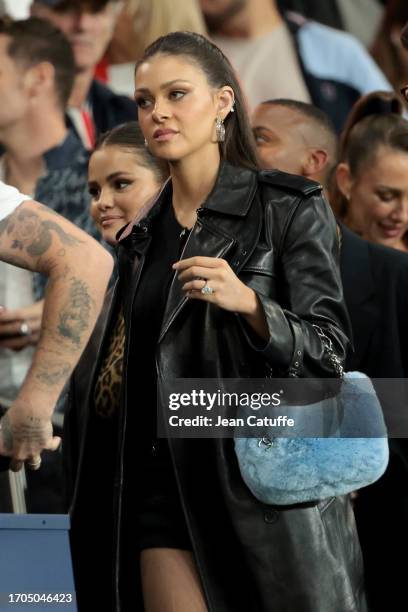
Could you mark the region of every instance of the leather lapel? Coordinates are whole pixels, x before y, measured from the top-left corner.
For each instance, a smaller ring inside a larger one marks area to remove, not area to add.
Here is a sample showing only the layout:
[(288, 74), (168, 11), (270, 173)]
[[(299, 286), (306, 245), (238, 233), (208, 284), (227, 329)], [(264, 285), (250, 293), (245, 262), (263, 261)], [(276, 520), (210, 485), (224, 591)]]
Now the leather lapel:
[[(259, 198), (255, 197), (250, 208), (244, 217), (225, 215), (219, 215), (206, 208), (199, 210), (197, 221), (192, 231), (180, 259), (185, 259), (196, 256), (202, 256), (226, 259), (234, 272), (238, 274), (252, 253), (258, 241), (261, 229), (262, 217)], [(161, 341), (176, 318), (180, 313), (188, 301), (181, 289), (182, 286), (175, 273), (171, 284), (165, 310), (159, 341)]]
[[(198, 219), (189, 237), (184, 250), (180, 259), (186, 259), (196, 256), (201, 256), (221, 258), (227, 259), (227, 255), (235, 244), (236, 240), (232, 235), (225, 234), (216, 227)], [(159, 338), (159, 343), (174, 320), (188, 300), (181, 289), (182, 285), (179, 281), (176, 274), (174, 274), (170, 288), (167, 301), (161, 330)]]

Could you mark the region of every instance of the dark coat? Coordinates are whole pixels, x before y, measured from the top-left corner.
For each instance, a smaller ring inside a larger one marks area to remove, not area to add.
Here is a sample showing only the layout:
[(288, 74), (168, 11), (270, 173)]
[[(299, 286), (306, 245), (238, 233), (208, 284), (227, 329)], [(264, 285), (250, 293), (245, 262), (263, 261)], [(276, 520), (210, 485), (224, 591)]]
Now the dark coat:
[[(371, 377), (399, 379), (408, 378), (408, 255), (399, 251), (365, 241), (342, 225), (341, 271), (345, 298), (352, 326), (355, 351), (348, 356), (345, 369), (362, 371)], [(405, 610), (408, 593), (406, 585), (406, 566), (402, 560), (408, 548), (408, 438), (394, 438), (390, 442), (390, 462), (385, 474), (375, 484), (360, 490), (354, 505), (356, 519), (363, 552), (370, 609), (376, 612)], [(394, 381), (395, 390), (386, 393), (382, 400), (385, 415), (394, 436), (398, 436), (398, 432), (408, 432), (408, 384)], [(397, 414), (397, 402), (401, 407)]]
[[(137, 120), (137, 112), (135, 102), (127, 96), (118, 94), (98, 80), (93, 79), (87, 98), (87, 102), (92, 110), (92, 114), (97, 138), (105, 132), (125, 122)], [(78, 136), (74, 123), (67, 117), (68, 127)]]
[(354, 351), (349, 354), (346, 364), (346, 370), (357, 369), (374, 378), (403, 378), (408, 376), (408, 254), (363, 240), (358, 236), (342, 225), (342, 244), (340, 265), (345, 299), (350, 316), (354, 340)]
[[(278, 172), (255, 173), (223, 163), (213, 192), (198, 213), (198, 218), (185, 247), (183, 258), (198, 255), (225, 258), (238, 276), (256, 291), (263, 306), (270, 334), (268, 342), (261, 342), (246, 327), (239, 316), (205, 303), (194, 303), (183, 296), (177, 277), (171, 283), (156, 354), (159, 388), (162, 381), (179, 377), (255, 377), (287, 375), (294, 369), (301, 376), (336, 376), (332, 363), (327, 357), (313, 325), (318, 324), (331, 339), (339, 360), (344, 361), (347, 344), (348, 322), (337, 265), (337, 245), (335, 221), (317, 183)], [(275, 507), (262, 504), (251, 495), (241, 478), (231, 439), (204, 440), (170, 439), (169, 444), (181, 500), (208, 606), (209, 612), (355, 612), (364, 610), (361, 557), (353, 517), (348, 498), (334, 498), (321, 502), (288, 507)], [(162, 205), (169, 204), (169, 188), (164, 191), (146, 219), (134, 226), (120, 245), (121, 274), (127, 278), (124, 309), (128, 338), (138, 338), (131, 319), (132, 303), (150, 240), (150, 221)], [(103, 335), (99, 327), (95, 332), (74, 377), (67, 431), (78, 443), (70, 464), (80, 463), (87, 417), (86, 410), (95, 370), (95, 355)], [(126, 442), (125, 420), (122, 420), (119, 482), (123, 471), (123, 447)], [(125, 386), (138, 384), (125, 356)], [(299, 355), (295, 335), (302, 334), (305, 355)], [(122, 572), (119, 552), (116, 559), (116, 570)], [(116, 602), (115, 610), (127, 610)]]
[(135, 121), (137, 118), (137, 109), (134, 101), (127, 96), (118, 94), (102, 83), (94, 79), (88, 95), (88, 99), (92, 109), (93, 117), (98, 135), (117, 126), (118, 125), (130, 121)]

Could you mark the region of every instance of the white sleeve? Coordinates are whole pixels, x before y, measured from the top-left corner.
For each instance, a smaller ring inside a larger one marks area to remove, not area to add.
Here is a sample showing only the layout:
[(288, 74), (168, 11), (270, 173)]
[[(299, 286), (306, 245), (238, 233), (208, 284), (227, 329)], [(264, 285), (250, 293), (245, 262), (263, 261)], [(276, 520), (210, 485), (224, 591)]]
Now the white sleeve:
[(0, 221), (10, 214), (23, 202), (28, 200), (32, 200), (32, 198), (21, 193), (15, 188), (4, 183), (0, 180)]

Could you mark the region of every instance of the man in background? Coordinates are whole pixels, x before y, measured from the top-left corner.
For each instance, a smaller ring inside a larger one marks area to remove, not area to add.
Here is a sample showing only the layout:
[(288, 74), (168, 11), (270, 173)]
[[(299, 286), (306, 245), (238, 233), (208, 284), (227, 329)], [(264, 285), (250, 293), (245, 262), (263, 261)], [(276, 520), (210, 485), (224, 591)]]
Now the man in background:
[(94, 78), (96, 66), (103, 56), (111, 38), (121, 4), (119, 0), (35, 0), (31, 6), (31, 15), (48, 20), (63, 31), (73, 48), (76, 66), (76, 75), (68, 106), (69, 115), (74, 127), (87, 149), (93, 148), (97, 137), (102, 133), (124, 122), (137, 119), (134, 101), (126, 96), (118, 95)]
[[(91, 235), (98, 236), (89, 214), (90, 201), (87, 183), (88, 153), (75, 135), (66, 126), (65, 110), (75, 78), (75, 64), (71, 46), (61, 31), (49, 22), (36, 18), (13, 22), (6, 19), (0, 22), (0, 63), (2, 70), (0, 85), (0, 142), (4, 152), (0, 158), (0, 179), (36, 200), (42, 202)], [(7, 406), (14, 400), (30, 366), (40, 331), (46, 277), (0, 262), (0, 303), (2, 307), (0, 314), (0, 404)], [(37, 491), (35, 502), (32, 494), (35, 490), (30, 481), (45, 478), (50, 463), (46, 461), (40, 475), (29, 475), (29, 511), (60, 511), (59, 505), (62, 478), (56, 477), (52, 486)]]
[(391, 90), (390, 85), (363, 46), (352, 36), (347, 33), (333, 29), (295, 14), (280, 14), (276, 0), (199, 0), (212, 39), (230, 60), (240, 78), (251, 109), (264, 100), (279, 98), (293, 99), (313, 104), (326, 112), (339, 133), (354, 102), (362, 95), (374, 90)]
[(330, 176), (337, 163), (337, 151), (338, 147), (337, 138), (333, 125), (326, 114), (313, 105), (286, 99), (278, 99), (260, 103), (255, 109), (252, 118), (252, 123), (259, 161), (262, 168), (267, 169), (275, 168), (288, 173), (298, 174), (321, 183), (325, 189), (329, 184)]
[[(89, 196), (87, 186), (87, 172), (88, 154), (80, 142), (66, 126), (65, 111), (75, 77), (75, 66), (71, 46), (61, 31), (46, 21), (34, 19), (12, 22), (5, 20), (0, 23), (0, 62), (2, 73), (0, 88), (0, 142), (4, 151), (0, 158), (0, 179), (20, 191), (49, 206), (87, 232), (97, 234), (89, 214)], [(13, 399), (30, 364), (32, 349), (23, 350), (38, 339), (42, 310), (35, 302), (32, 273), (1, 263), (0, 300), (4, 310), (0, 314), (0, 363), (1, 373), (0, 396)], [(42, 287), (36, 291), (37, 300), (44, 296), (45, 280), (38, 279), (36, 284)], [(25, 322), (24, 335), (17, 332)], [(20, 312), (19, 317), (12, 315), (17, 308)]]

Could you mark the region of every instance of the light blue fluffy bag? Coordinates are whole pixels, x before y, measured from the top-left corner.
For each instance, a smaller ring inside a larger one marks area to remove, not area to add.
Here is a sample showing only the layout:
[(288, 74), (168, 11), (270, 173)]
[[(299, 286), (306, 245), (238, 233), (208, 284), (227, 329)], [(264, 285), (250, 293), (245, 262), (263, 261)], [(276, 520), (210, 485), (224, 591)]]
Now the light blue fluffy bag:
[(328, 437), (276, 437), (272, 427), (268, 428), (263, 438), (235, 438), (235, 450), (243, 479), (254, 496), (266, 504), (288, 505), (324, 499), (330, 497), (346, 494), (375, 482), (385, 472), (389, 456), (387, 434), (381, 406), (370, 379), (364, 374), (357, 372), (344, 373), (340, 392), (336, 397), (306, 406), (290, 406), (289, 412), (298, 418), (297, 433), (305, 433), (324, 419), (324, 411), (331, 410), (340, 417)]

